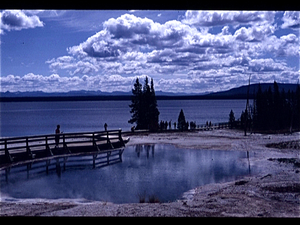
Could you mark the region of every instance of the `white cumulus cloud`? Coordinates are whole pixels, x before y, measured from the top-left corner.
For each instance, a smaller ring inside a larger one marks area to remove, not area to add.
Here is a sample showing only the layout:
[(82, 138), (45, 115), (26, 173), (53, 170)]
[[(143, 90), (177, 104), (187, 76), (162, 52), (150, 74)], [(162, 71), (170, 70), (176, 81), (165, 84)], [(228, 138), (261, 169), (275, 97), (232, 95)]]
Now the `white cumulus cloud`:
[(11, 31), (12, 30), (19, 30), (38, 27), (43, 27), (44, 23), (41, 21), (37, 15), (30, 15), (32, 16), (27, 15), (24, 11), (20, 10), (5, 10), (1, 12), (0, 13), (0, 21), (1, 33), (3, 33), (3, 30)]
[(273, 23), (275, 14), (275, 12), (269, 11), (192, 11), (188, 10), (185, 14), (185, 18), (181, 21), (187, 24), (198, 26), (209, 26), (207, 27), (215, 26), (232, 25), (257, 24), (264, 24), (269, 23), (267, 24)]
[(300, 12), (298, 11), (286, 11), (283, 16), (282, 20), (284, 23), (280, 26), (284, 29), (289, 28), (295, 29), (299, 29), (300, 27)]

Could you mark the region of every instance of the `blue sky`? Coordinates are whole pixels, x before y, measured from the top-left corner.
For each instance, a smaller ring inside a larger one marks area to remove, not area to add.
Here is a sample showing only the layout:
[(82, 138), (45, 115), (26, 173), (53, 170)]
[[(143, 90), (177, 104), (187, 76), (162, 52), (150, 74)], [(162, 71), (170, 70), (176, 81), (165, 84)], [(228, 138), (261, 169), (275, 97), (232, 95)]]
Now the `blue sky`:
[(296, 83), (300, 79), (299, 70), (299, 45), (300, 19), (299, 12), (285, 11), (218, 11), (152, 10), (1, 10), (0, 16), (1, 76), (1, 92), (30, 91), (59, 92), (78, 90), (130, 91), (136, 78), (153, 77), (156, 90), (176, 92), (198, 93), (225, 90), (246, 84), (250, 73), (252, 83), (263, 82), (271, 82)]

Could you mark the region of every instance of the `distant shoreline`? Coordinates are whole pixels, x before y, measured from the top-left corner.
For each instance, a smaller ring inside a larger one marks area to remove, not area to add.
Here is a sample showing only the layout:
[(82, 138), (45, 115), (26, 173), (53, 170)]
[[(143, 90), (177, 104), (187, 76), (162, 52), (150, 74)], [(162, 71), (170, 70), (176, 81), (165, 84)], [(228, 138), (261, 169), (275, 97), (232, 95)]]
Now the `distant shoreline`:
[[(132, 97), (127, 95), (121, 95), (119, 96), (67, 96), (35, 97), (0, 97), (0, 102), (39, 102), (44, 101), (42, 102), (49, 101), (126, 101), (131, 100)], [(230, 99), (234, 100), (247, 99), (247, 97), (243, 95), (231, 96), (217, 96), (199, 95), (201, 96), (196, 95), (192, 95), (190, 96), (156, 96), (157, 101), (158, 100), (230, 100)], [(250, 99), (253, 99), (253, 96), (250, 96)]]
[[(38, 91), (38, 92), (32, 91), (34, 92), (0, 92), (0, 102), (25, 102), (48, 101), (108, 101), (127, 100), (131, 100), (132, 96), (131, 92), (109, 92), (81, 91), (62, 93), (64, 92), (54, 93), (47, 93)], [(248, 85), (242, 86), (228, 90), (224, 91), (214, 92), (206, 94), (196, 94), (178, 93), (164, 92), (160, 91), (156, 92), (156, 99), (159, 100), (228, 100), (247, 99), (248, 96), (250, 100), (255, 98), (255, 94), (258, 89), (259, 84), (257, 83), (255, 84), (251, 84), (249, 88)], [(298, 84), (293, 84), (277, 83), (280, 91), (284, 90), (287, 94), (288, 90), (295, 92), (297, 88)], [(273, 83), (262, 83), (260, 84), (262, 91), (268, 90), (270, 87), (273, 88)]]

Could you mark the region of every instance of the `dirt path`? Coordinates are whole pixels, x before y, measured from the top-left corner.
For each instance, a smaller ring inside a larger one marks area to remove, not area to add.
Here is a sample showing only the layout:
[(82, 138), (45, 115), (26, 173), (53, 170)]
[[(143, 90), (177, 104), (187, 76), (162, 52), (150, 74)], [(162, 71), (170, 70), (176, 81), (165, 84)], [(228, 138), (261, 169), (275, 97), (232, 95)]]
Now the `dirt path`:
[(270, 145), (271, 147), (266, 147), (267, 144), (284, 142), (299, 141), (299, 132), (292, 135), (268, 135), (254, 134), (244, 137), (242, 132), (231, 130), (216, 130), (214, 131), (205, 131), (196, 133), (173, 133), (147, 134), (130, 136), (130, 141), (127, 145), (159, 143), (164, 143), (173, 144), (179, 147), (198, 149), (231, 150), (248, 151), (250, 154), (250, 165), (259, 167), (260, 173), (233, 182), (205, 185), (191, 190), (185, 194), (186, 199), (168, 203), (148, 203), (118, 204), (99, 202), (75, 202), (71, 200), (51, 200), (47, 201), (41, 200), (28, 200), (12, 202), (0, 202), (0, 215), (12, 216), (16, 215), (41, 216), (173, 216), (210, 216), (217, 217), (221, 216), (256, 217), (300, 217), (300, 168), (299, 149), (292, 149), (286, 148), (290, 145), (279, 145), (287, 147), (276, 148), (278, 145)]

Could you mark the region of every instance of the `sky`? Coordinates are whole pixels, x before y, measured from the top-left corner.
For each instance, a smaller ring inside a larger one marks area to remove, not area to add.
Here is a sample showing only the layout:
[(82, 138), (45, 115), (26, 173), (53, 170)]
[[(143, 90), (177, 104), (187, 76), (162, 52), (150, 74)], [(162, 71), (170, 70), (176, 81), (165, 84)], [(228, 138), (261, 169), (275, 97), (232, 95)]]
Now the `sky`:
[(300, 78), (299, 63), (300, 47), (300, 11), (214, 11), (166, 10), (1, 10), (0, 15), (0, 25), (1, 71), (0, 84), (1, 92), (33, 91), (56, 92), (76, 91), (80, 90), (109, 92), (116, 91), (131, 91), (136, 78), (144, 80), (146, 76), (154, 78), (155, 91), (195, 93), (216, 92), (248, 84), (248, 79), (251, 74), (251, 83), (266, 82), (297, 83)]

